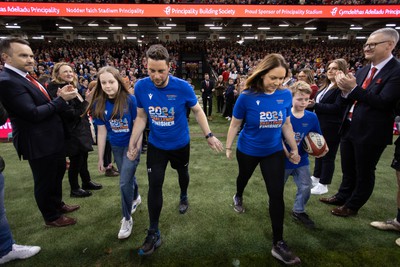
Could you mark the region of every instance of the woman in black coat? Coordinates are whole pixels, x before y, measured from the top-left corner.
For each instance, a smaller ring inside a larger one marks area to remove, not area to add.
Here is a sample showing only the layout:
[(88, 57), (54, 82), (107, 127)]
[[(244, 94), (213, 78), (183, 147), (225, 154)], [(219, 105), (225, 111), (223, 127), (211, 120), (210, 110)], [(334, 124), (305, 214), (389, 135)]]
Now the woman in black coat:
[(326, 72), (326, 80), (321, 90), (318, 91), (314, 100), (311, 100), (309, 107), (313, 107), (314, 111), (318, 118), (323, 135), (328, 145), (329, 151), (324, 157), (315, 159), (315, 166), (312, 178), (314, 187), (311, 190), (311, 194), (316, 194), (320, 195), (328, 192), (328, 185), (331, 183), (335, 168), (335, 160), (340, 142), (339, 130), (345, 107), (341, 95), (341, 91), (337, 86), (335, 78), (336, 72), (339, 70), (347, 74), (348, 70), (347, 63), (344, 59), (335, 59), (329, 63)]
[[(88, 152), (93, 150), (93, 139), (87, 114), (83, 114), (89, 102), (83, 100), (83, 98), (77, 98), (69, 101), (69, 109), (60, 114), (63, 120), (66, 139), (65, 142), (65, 151), (70, 160), (70, 165), (68, 169), (68, 176), (71, 189), (71, 197), (87, 197), (92, 194), (89, 190), (97, 190), (102, 188), (103, 186), (92, 181), (88, 169)], [(68, 63), (60, 62), (55, 65), (52, 74), (52, 79), (47, 88), (49, 94), (54, 98), (57, 94), (57, 90), (67, 84), (71, 84), (77, 86), (76, 74), (74, 73), (72, 68)], [(78, 180), (78, 175), (80, 175), (82, 180), (82, 189), (80, 186)]]

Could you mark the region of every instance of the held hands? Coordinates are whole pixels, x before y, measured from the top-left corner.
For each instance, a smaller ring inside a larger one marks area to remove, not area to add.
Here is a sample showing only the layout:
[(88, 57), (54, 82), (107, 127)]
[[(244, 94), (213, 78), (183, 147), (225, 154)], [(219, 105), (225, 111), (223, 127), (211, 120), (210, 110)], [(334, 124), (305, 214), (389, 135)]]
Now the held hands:
[(64, 99), (66, 101), (72, 100), (73, 99), (77, 97), (79, 93), (78, 94), (78, 90), (71, 85), (67, 84), (69, 85), (66, 85), (57, 91), (57, 95)]
[(353, 88), (357, 86), (356, 79), (353, 75), (354, 74), (350, 73), (346, 75), (341, 71), (337, 71), (335, 78), (337, 84), (340, 90), (341, 90), (345, 93), (349, 93)]
[(132, 161), (136, 159), (140, 151), (140, 149), (135, 146), (133, 147), (129, 146), (129, 148), (127, 154), (128, 159)]
[(294, 164), (298, 164), (299, 163), (301, 159), (300, 155), (299, 155), (297, 150), (293, 151), (291, 151), (288, 156), (287, 156), (290, 162)]

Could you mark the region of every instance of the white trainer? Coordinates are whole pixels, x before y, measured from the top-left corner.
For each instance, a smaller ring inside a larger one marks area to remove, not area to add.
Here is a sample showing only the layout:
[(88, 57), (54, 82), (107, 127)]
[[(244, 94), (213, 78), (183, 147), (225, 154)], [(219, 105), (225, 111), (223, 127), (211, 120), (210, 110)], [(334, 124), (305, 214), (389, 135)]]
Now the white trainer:
[(20, 259), (26, 259), (33, 256), (37, 254), (42, 249), (38, 246), (28, 246), (13, 244), (12, 246), (12, 250), (7, 254), (0, 258), (0, 264), (3, 264), (13, 260)]
[(328, 185), (323, 185), (325, 184), (318, 183), (316, 186), (311, 189), (311, 194), (318, 195), (326, 194), (328, 191)]
[(400, 238), (399, 238), (395, 240), (395, 242), (399, 247), (400, 245)]
[(124, 239), (128, 238), (131, 234), (133, 226), (133, 221), (132, 217), (128, 220), (127, 221), (124, 217), (121, 221), (121, 226), (120, 230), (118, 234), (118, 239)]
[(131, 214), (132, 214), (136, 211), (137, 207), (141, 204), (141, 197), (142, 196), (138, 195), (137, 199), (134, 200), (132, 204)]
[(313, 187), (317, 186), (319, 182), (320, 178), (314, 177), (316, 176), (311, 176), (312, 184)]

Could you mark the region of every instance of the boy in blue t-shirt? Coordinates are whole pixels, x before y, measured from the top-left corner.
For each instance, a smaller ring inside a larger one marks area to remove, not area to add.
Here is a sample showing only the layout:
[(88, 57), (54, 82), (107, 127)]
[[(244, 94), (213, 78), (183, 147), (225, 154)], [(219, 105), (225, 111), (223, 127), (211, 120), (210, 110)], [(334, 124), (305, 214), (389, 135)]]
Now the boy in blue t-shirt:
[[(287, 156), (285, 164), (285, 182), (291, 174), (297, 187), (296, 197), (292, 213), (292, 217), (303, 224), (308, 228), (314, 228), (315, 224), (309, 217), (305, 210), (305, 205), (310, 197), (312, 184), (311, 176), (309, 168), (309, 161), (307, 152), (302, 148), (302, 142), (305, 136), (310, 132), (316, 132), (322, 134), (316, 114), (306, 110), (312, 91), (309, 85), (304, 82), (300, 81), (295, 83), (291, 86), (292, 96), (292, 113), (290, 116), (291, 123), (295, 134), (295, 139), (298, 145), (298, 149), (301, 160), (298, 164), (293, 164), (289, 159), (290, 148), (286, 143), (284, 147), (286, 156)], [(321, 157), (327, 153), (328, 149), (320, 156)]]

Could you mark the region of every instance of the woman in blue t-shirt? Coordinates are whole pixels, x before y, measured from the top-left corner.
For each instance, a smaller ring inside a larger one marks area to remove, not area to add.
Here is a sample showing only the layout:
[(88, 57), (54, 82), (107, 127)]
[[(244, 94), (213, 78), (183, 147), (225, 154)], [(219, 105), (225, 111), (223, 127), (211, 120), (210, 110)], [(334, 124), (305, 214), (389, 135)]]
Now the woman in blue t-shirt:
[[(98, 130), (97, 144), (98, 146), (98, 168), (102, 173), (106, 170), (103, 160), (107, 135), (111, 145), (115, 161), (120, 172), (120, 185), (122, 208), (123, 217), (121, 221), (121, 227), (117, 237), (120, 239), (124, 239), (130, 236), (132, 230), (133, 222), (131, 215), (134, 212), (141, 201), (136, 180), (135, 174), (138, 163), (139, 165), (140, 152), (133, 162), (127, 158), (127, 154), (130, 137), (137, 113), (137, 104), (135, 96), (131, 95), (126, 84), (123, 80), (118, 70), (113, 67), (104, 67), (98, 71), (98, 78), (91, 104), (92, 115), (97, 126)], [(139, 147), (141, 146), (141, 136), (140, 138)]]
[(239, 172), (236, 183), (237, 187), (236, 193), (233, 197), (234, 210), (239, 213), (244, 212), (242, 198), (244, 190), (257, 165), (259, 165), (266, 185), (269, 198), (269, 211), (272, 224), (273, 236), (273, 247), (271, 252), (273, 256), (287, 264), (292, 264), (300, 262), (299, 258), (294, 255), (283, 240), (284, 202), (283, 198), (284, 184), (285, 157), (283, 149), (282, 138), (285, 138), (291, 149), (290, 161), (297, 164), (300, 160), (292, 126), (290, 122), (291, 92), (286, 89), (279, 89), (288, 73), (288, 66), (281, 54), (270, 54), (260, 62), (246, 81), (246, 89), (240, 94), (234, 108), (232, 120), (228, 131), (226, 145), (226, 155), (229, 160), (233, 157), (232, 147), (234, 139), (240, 128), (242, 121), (246, 120), (238, 139), (236, 154), (239, 168)]

